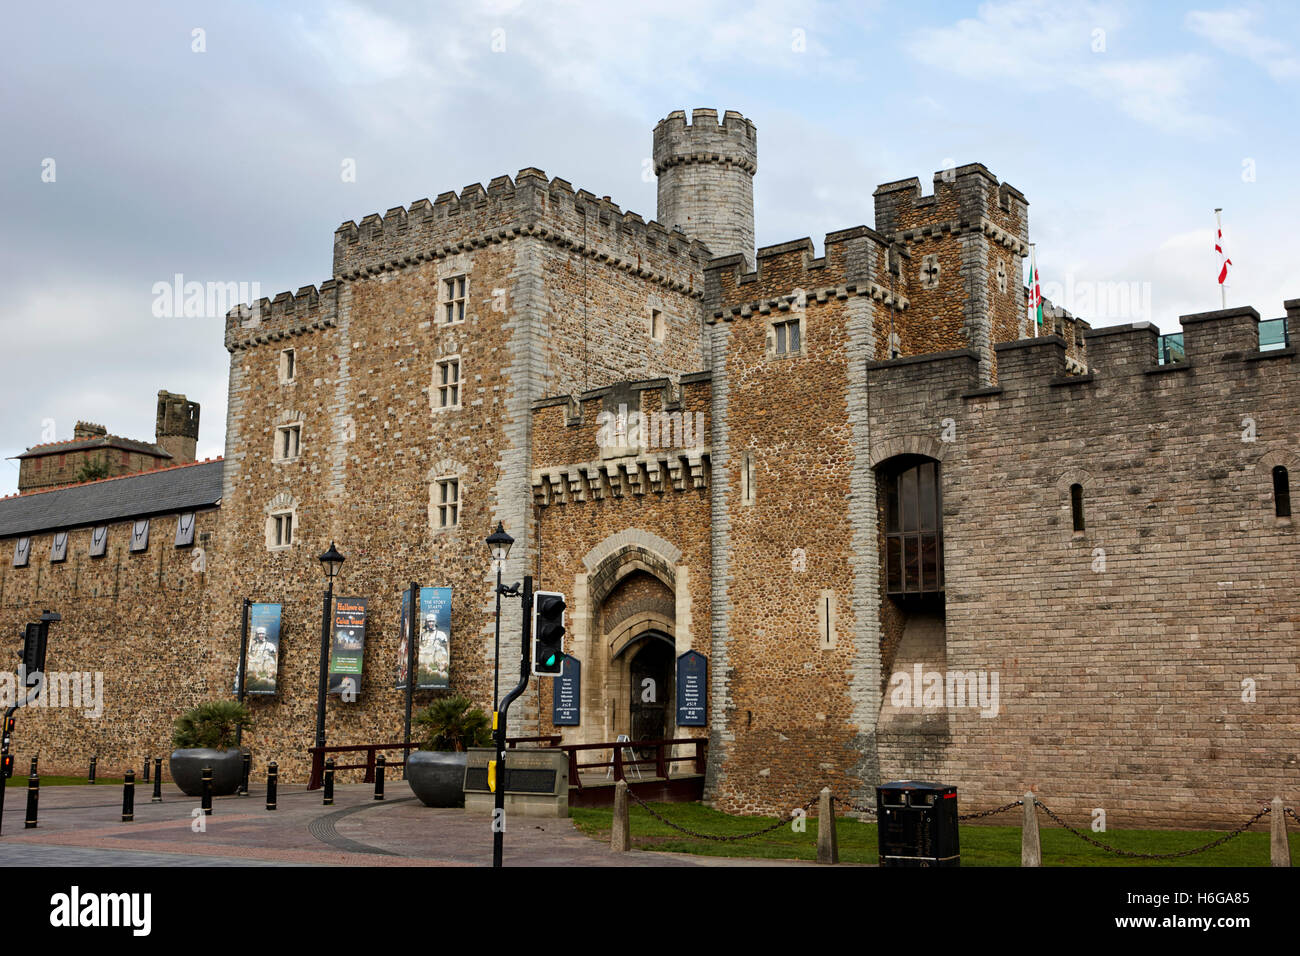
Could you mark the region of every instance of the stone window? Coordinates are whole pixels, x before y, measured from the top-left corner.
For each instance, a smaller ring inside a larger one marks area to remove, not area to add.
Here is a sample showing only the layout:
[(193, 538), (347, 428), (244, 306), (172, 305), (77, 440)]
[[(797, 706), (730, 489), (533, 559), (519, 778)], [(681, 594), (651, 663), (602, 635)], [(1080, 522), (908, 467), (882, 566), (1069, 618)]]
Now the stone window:
[(302, 425), (301, 422), (278, 426), (276, 430), (273, 460), (278, 461), (290, 461), (298, 458), (301, 450), (301, 435)]
[(291, 348), (280, 351), (279, 378), (280, 384), (289, 384), (294, 382), (296, 374), (296, 350)]
[(459, 482), (457, 478), (449, 476), (437, 479), (435, 489), (438, 527), (444, 529), (458, 526), (459, 515)]
[(802, 323), (802, 315), (787, 320), (774, 322), (772, 326), (771, 355), (775, 356), (796, 355), (801, 354), (803, 334)]
[(437, 362), (436, 375), (436, 382), (438, 393), (438, 408), (458, 408), (461, 404), (460, 390), (461, 366), (459, 356), (454, 356)]
[(824, 590), (819, 593), (818, 605), (819, 648), (823, 650), (836, 648), (837, 617), (836, 600), (835, 592), (830, 590)]
[(269, 550), (286, 549), (292, 546), (293, 540), (295, 520), (295, 514), (293, 510), (271, 512), (268, 517), (266, 531), (266, 545)]
[(467, 297), (467, 275), (458, 275), (442, 280), (442, 300), (444, 324), (452, 324), (464, 321), (465, 317)]
[(897, 461), (885, 477), (887, 591), (892, 594), (940, 593), (944, 589), (943, 565), (941, 489), (939, 463), (933, 459), (908, 456)]
[(650, 314), (650, 335), (653, 341), (658, 342), (662, 342), (665, 337), (665, 320), (662, 310), (652, 308)]
[(938, 254), (930, 254), (922, 257), (919, 273), (919, 280), (922, 288), (931, 290), (938, 288), (941, 269)]
[(1072, 522), (1074, 533), (1084, 533), (1085, 527), (1083, 496), (1083, 486), (1079, 483), (1074, 483), (1070, 487)]
[(1288, 469), (1280, 465), (1272, 468), (1275, 512), (1277, 518), (1291, 518)]
[(755, 471), (752, 453), (747, 452), (742, 455), (741, 466), (741, 504), (746, 505), (753, 505), (755, 500)]

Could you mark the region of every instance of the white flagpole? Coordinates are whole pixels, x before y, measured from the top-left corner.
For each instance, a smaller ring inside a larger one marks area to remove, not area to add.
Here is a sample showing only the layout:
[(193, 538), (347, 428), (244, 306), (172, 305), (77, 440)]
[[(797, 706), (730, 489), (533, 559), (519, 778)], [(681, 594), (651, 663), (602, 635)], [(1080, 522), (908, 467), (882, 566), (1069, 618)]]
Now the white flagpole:
[[(1226, 255), (1223, 250), (1223, 246), (1221, 220), (1221, 214), (1222, 208), (1220, 207), (1215, 209), (1216, 221), (1216, 248), (1219, 253), (1219, 263), (1221, 275)], [(1226, 310), (1226, 284), (1220, 281), (1221, 299), (1221, 308)]]

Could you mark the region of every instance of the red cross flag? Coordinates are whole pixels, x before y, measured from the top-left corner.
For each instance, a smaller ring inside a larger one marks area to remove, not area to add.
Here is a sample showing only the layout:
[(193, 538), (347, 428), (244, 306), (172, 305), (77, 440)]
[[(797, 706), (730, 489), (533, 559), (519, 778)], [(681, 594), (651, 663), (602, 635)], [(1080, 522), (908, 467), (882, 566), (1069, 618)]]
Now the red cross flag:
[(1221, 220), (1221, 208), (1216, 208), (1216, 230), (1215, 251), (1219, 259), (1218, 284), (1220, 285), (1225, 309), (1226, 307), (1226, 285), (1229, 269), (1233, 261), (1224, 254)]

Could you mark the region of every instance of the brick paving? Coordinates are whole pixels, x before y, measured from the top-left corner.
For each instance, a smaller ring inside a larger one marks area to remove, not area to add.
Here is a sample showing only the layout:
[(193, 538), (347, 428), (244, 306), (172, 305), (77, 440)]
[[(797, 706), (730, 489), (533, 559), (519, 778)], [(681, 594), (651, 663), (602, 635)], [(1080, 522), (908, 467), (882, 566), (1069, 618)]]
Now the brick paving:
[[(370, 785), (337, 785), (334, 806), (322, 806), (322, 792), (293, 789), (279, 792), (277, 811), (265, 810), (265, 791), (255, 789), (248, 797), (215, 797), (212, 816), (195, 815), (201, 803), (167, 784), (162, 804), (150, 803), (151, 787), (137, 787), (134, 822), (121, 823), (121, 787), (89, 786), (50, 787), (41, 792), (38, 829), (24, 829), (25, 790), (11, 787), (7, 793), (0, 847), (0, 865), (39, 866), (211, 866), (234, 865), (416, 866), (489, 866), (493, 840), (488, 817), (422, 806), (400, 780), (392, 782), (385, 801), (374, 801)], [(508, 818), (504, 858), (507, 866), (671, 866), (783, 865), (781, 861), (751, 861), (638, 851), (614, 854), (604, 843), (581, 834), (568, 819)]]

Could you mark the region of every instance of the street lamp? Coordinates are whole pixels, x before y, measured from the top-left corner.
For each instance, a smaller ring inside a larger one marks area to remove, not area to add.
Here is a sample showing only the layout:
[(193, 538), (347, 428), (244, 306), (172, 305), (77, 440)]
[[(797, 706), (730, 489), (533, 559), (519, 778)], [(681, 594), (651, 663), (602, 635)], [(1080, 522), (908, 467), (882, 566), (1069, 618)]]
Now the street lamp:
[(501, 598), (503, 594), (514, 596), (518, 593), (516, 585), (514, 589), (503, 589), (501, 582), (502, 570), (514, 540), (503, 528), (503, 524), (499, 520), (497, 528), (486, 540), (497, 569), (495, 642), (494, 649), (494, 686), (493, 690), (494, 728), (496, 724), (495, 713), (499, 699), (499, 654)]
[[(334, 580), (346, 558), (336, 550), (332, 540), (329, 549), (318, 557), (327, 579), (322, 615), (320, 665), (318, 689), (316, 735), (315, 746), (322, 749), (325, 745), (325, 710), (330, 630), (330, 614), (332, 606)], [(317, 759), (324, 761), (323, 749)]]

